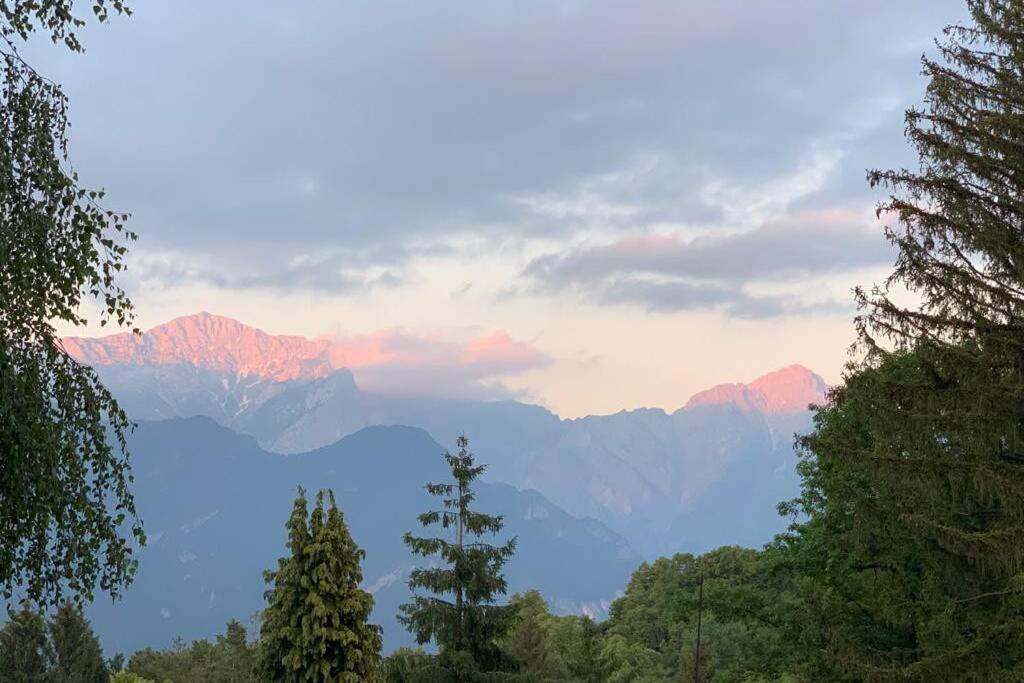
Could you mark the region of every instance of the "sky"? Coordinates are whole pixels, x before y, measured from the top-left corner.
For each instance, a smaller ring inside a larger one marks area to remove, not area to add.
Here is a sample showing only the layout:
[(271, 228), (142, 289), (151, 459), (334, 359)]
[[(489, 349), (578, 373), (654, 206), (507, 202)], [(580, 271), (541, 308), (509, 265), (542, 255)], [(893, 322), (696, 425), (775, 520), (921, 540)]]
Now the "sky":
[[(332, 338), (344, 349), (376, 344), (388, 360), (356, 372), (357, 381), (373, 388), (530, 400), (568, 417), (648, 406), (676, 409), (698, 390), (800, 362), (836, 383), (853, 340), (851, 288), (882, 281), (895, 258), (873, 209), (885, 197), (865, 183), (865, 170), (916, 164), (903, 138), (903, 111), (924, 98), (920, 59), (944, 25), (963, 19), (962, 0), (651, 0), (474, 2), (310, 0), (292, 3), (227, 0), (200, 3), (136, 1), (134, 16), (84, 32), (85, 55), (69, 55), (37, 40), (26, 51), (40, 70), (64, 84), (71, 101), (72, 159), (85, 184), (107, 189), (107, 206), (130, 212), (136, 233), (124, 285), (136, 304), (142, 329), (205, 309), (272, 332)], [(93, 326), (63, 333), (100, 334)]]

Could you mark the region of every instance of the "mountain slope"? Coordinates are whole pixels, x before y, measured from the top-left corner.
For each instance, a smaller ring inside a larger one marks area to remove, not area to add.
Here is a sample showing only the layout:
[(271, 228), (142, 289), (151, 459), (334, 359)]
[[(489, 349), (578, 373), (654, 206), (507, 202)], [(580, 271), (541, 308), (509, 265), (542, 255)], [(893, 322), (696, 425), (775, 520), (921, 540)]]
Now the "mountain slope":
[[(465, 432), (490, 465), (487, 480), (536, 490), (573, 515), (598, 519), (627, 538), (646, 557), (728, 543), (762, 544), (787, 525), (774, 511), (777, 503), (798, 493), (791, 434), (811, 428), (807, 404), (821, 401), (826, 387), (821, 378), (802, 366), (791, 366), (746, 383), (720, 385), (696, 395), (682, 408), (671, 414), (659, 409), (643, 409), (563, 421), (543, 407), (511, 401), (488, 402), (424, 396), (401, 397), (362, 392), (347, 370), (333, 368), (318, 343), (291, 337), (272, 337), (236, 322), (202, 314), (196, 320), (180, 319), (145, 333), (155, 341), (139, 342), (146, 349), (124, 352), (122, 336), (69, 343), (86, 360), (91, 359), (130, 415), (140, 420), (204, 414), (237, 431), (255, 436), (263, 448), (284, 454), (310, 451), (372, 425), (409, 425), (422, 428), (443, 444)], [(296, 363), (276, 355), (281, 349), (295, 349)], [(253, 349), (272, 349), (266, 362)], [(746, 481), (755, 489), (745, 494), (737, 485)], [(176, 340), (183, 334), (188, 337), (176, 351)], [(239, 376), (239, 367), (256, 374)]]
[[(416, 516), (432, 503), (421, 487), (426, 481), (444, 478), (443, 448), (421, 430), (404, 427), (370, 427), (317, 451), (284, 457), (261, 450), (253, 438), (234, 433), (205, 417), (141, 423), (131, 439), (136, 498), (150, 542), (141, 552), (139, 576), (122, 601), (113, 605), (98, 602), (90, 611), (96, 627), (109, 651), (131, 651), (144, 646), (167, 646), (175, 636), (212, 637), (230, 617), (249, 622), (262, 606), (262, 570), (273, 567), (285, 548), (285, 523), (298, 484), (313, 494), (318, 488), (333, 488), (355, 539), (367, 552), (363, 566), (365, 585), (376, 597), (375, 620), (384, 626), (387, 649), (411, 641), (395, 619), (398, 605), (409, 597), (405, 580), (418, 559), (409, 554), (401, 540), (403, 532), (416, 529)], [(511, 590), (541, 589), (559, 611), (601, 613), (641, 560), (624, 539), (596, 521), (572, 517), (536, 491), (520, 491), (503, 484), (481, 484), (478, 499), (481, 509), (506, 516), (507, 534), (519, 536), (518, 551), (507, 572)]]

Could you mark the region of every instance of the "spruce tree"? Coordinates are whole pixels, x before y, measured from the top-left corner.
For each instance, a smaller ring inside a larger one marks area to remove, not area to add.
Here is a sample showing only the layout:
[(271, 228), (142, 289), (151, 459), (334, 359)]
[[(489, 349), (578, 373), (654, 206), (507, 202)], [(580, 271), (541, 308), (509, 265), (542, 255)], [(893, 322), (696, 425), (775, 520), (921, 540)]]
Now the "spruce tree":
[(64, 603), (58, 609), (48, 623), (48, 632), (54, 660), (54, 666), (49, 679), (54, 683), (106, 683), (109, 677), (109, 673), (100, 644), (80, 608), (70, 603)]
[(277, 570), (266, 572), (265, 577), (271, 587), (265, 595), (269, 605), (264, 612), (261, 629), (261, 666), (268, 679), (285, 683), (353, 683), (379, 680), (381, 675), (380, 651), (381, 635), (379, 627), (367, 623), (373, 604), (373, 596), (358, 587), (362, 577), (360, 566), (364, 553), (352, 539), (331, 493), (320, 491), (311, 515), (307, 516), (305, 492), (300, 488), (288, 524), (290, 556), (281, 558)]
[(0, 681), (7, 683), (47, 683), (51, 656), (46, 636), (45, 624), (38, 612), (24, 608), (18, 612), (9, 614), (9, 621), (0, 632)]
[(399, 619), (414, 635), (420, 645), (435, 641), (439, 647), (441, 664), (449, 671), (452, 680), (469, 680), (478, 671), (491, 671), (500, 667), (501, 657), (496, 641), (508, 630), (510, 619), (507, 608), (495, 604), (497, 597), (506, 593), (507, 587), (502, 571), (504, 564), (515, 552), (516, 538), (496, 547), (480, 539), (486, 535), (499, 533), (503, 527), (503, 518), (473, 511), (474, 494), (471, 486), (485, 470), (485, 466), (476, 464), (465, 435), (457, 439), (457, 454), (446, 452), (444, 457), (453, 477), (450, 483), (428, 483), (425, 487), (428, 493), (439, 498), (440, 508), (419, 515), (418, 520), (424, 528), (440, 524), (447, 537), (418, 537), (406, 532), (404, 542), (417, 555), (438, 560), (442, 566), (415, 569), (410, 573), (409, 586), (414, 592), (421, 588), (432, 595), (414, 595), (412, 602), (402, 605)]
[(832, 394), (831, 405), (818, 414), (816, 434), (806, 438), (805, 491), (799, 506), (812, 517), (804, 536), (821, 552), (823, 573), (807, 604), (819, 614), (822, 643), (835, 673), (856, 680), (1018, 680), (1024, 661), (1024, 445), (1020, 442), (1024, 413), (1024, 5), (1018, 0), (967, 0), (971, 22), (946, 29), (936, 58), (922, 61), (929, 82), (924, 106), (906, 112), (906, 132), (920, 159), (917, 170), (870, 171), (869, 182), (891, 191), (878, 214), (891, 222), (886, 234), (899, 251), (893, 273), (883, 285), (855, 293), (862, 311), (856, 322), (862, 359), (850, 365), (844, 386)]

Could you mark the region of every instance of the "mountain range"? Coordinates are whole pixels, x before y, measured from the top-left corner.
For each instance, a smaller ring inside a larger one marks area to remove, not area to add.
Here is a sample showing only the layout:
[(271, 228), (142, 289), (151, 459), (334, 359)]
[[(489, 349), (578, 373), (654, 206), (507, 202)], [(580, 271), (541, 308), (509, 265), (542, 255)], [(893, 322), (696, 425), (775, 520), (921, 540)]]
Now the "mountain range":
[[(539, 587), (560, 611), (589, 611), (599, 617), (641, 559), (732, 544), (759, 546), (789, 524), (776, 513), (776, 504), (799, 493), (792, 436), (810, 428), (809, 404), (821, 402), (828, 387), (820, 376), (796, 364), (745, 383), (723, 384), (695, 394), (676, 411), (646, 408), (565, 420), (541, 406), (511, 400), (491, 401), (364, 391), (344, 364), (353, 359), (331, 341), (272, 335), (228, 318), (202, 313), (162, 324), (140, 335), (64, 339), (67, 352), (95, 369), (139, 427), (131, 442), (138, 500), (153, 542), (145, 550), (139, 580), (123, 604), (106, 611), (98, 607), (94, 618), (119, 633), (112, 621), (158, 618), (161, 627), (145, 635), (145, 644), (160, 643), (177, 633), (213, 633), (227, 618), (249, 616), (259, 609), (260, 574), (283, 547), (283, 524), (295, 486), (334, 488), (359, 540), (367, 550), (366, 581), (375, 591), (389, 646), (406, 642), (392, 615), (406, 592), (403, 576), (412, 564), (399, 539), (424, 503), (420, 487), (429, 477), (439, 477), (441, 446), (466, 433), (480, 462), (488, 464), (481, 499), (509, 517), (509, 530), (524, 539), (509, 578), (515, 588)], [(123, 635), (123, 648), (137, 647), (137, 632)]]
[[(743, 384), (724, 384), (699, 393), (674, 412), (648, 408), (563, 420), (543, 407), (514, 401), (484, 401), (425, 396), (401, 396), (360, 391), (350, 371), (337, 365), (339, 354), (330, 341), (271, 335), (228, 318), (200, 312), (156, 327), (139, 336), (124, 333), (96, 339), (67, 338), (64, 346), (75, 357), (95, 367), (133, 419), (153, 420), (204, 415), (238, 432), (252, 436), (267, 451), (286, 454), (314, 450), (372, 425), (404, 425), (422, 428), (443, 445), (463, 433), (470, 437), (481, 459), (489, 464), (488, 479), (539, 492), (572, 515), (598, 519), (623, 536), (645, 557), (729, 543), (759, 544), (786, 525), (774, 513), (776, 503), (797, 493), (792, 434), (809, 428), (808, 404), (821, 401), (827, 386), (818, 375), (796, 364)], [(722, 499), (723, 492), (743, 480), (759, 484), (739, 501)], [(700, 511), (707, 500), (722, 500), (711, 519), (704, 519)]]

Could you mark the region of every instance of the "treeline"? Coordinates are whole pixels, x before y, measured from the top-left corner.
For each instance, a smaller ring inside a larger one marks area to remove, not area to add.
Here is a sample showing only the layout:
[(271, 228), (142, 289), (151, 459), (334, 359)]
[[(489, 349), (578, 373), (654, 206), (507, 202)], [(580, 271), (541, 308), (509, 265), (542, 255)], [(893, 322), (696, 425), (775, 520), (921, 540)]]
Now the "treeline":
[[(373, 598), (359, 588), (361, 555), (329, 493), (318, 495), (311, 512), (301, 493), (288, 523), (290, 553), (268, 574), (268, 605), (255, 640), (235, 621), (213, 642), (176, 643), (169, 651), (146, 650), (106, 663), (82, 613), (65, 604), (47, 624), (31, 609), (16, 613), (0, 633), (0, 681), (105, 681), (157, 683), (320, 680), (453, 681), (846, 681), (1017, 680), (1024, 663), (1024, 593), (1020, 579), (1024, 474), (1013, 440), (1016, 422), (981, 421), (968, 405), (1014, 386), (1008, 377), (974, 366), (940, 364), (941, 350), (925, 345), (888, 355), (876, 367), (852, 373), (815, 415), (816, 431), (801, 440), (802, 495), (780, 507), (801, 520), (761, 551), (727, 546), (697, 557), (684, 553), (640, 566), (602, 624), (581, 616), (554, 616), (537, 591), (514, 596), (503, 606), (496, 601), (505, 588), (500, 569), (515, 547), (472, 543), (468, 537), (501, 530), (501, 519), (473, 512), (471, 483), (481, 472), (461, 439), (458, 453), (448, 456), (453, 482), (427, 485), (440, 497), (438, 509), (420, 516), (426, 526), (442, 524), (445, 538), (407, 537), (410, 547), (435, 559), (413, 579), (416, 598), (403, 607), (404, 622), (423, 644), (437, 645), (433, 652), (403, 648), (380, 659), (380, 629), (368, 623)], [(940, 420), (934, 411), (936, 405), (952, 406)], [(1021, 407), (1008, 404), (1006, 419)], [(964, 354), (979, 352), (962, 343)]]
[[(793, 638), (795, 613), (785, 607), (795, 605), (793, 575), (780, 565), (776, 552), (724, 547), (700, 557), (681, 555), (639, 567), (624, 595), (613, 604), (610, 618), (600, 624), (585, 616), (555, 616), (537, 591), (514, 595), (502, 609), (506, 618), (503, 630), (492, 642), (495, 670), (454, 672), (446, 664), (451, 655), (429, 654), (421, 649), (401, 648), (379, 661), (379, 667), (350, 680), (373, 680), (393, 682), (475, 680), (575, 682), (692, 680), (698, 583), (704, 580), (703, 636), (700, 681), (799, 680), (784, 674), (796, 670), (800, 652)], [(50, 648), (41, 618), (33, 611), (20, 612), (0, 634), (0, 681), (108, 681), (115, 683), (239, 683), (243, 681), (302, 680), (285, 672), (267, 671), (267, 642), (263, 639), (248, 640), (245, 627), (234, 621), (214, 641), (200, 640), (187, 644), (179, 639), (167, 650), (143, 649), (126, 660), (119, 655), (105, 663), (98, 642), (78, 610), (67, 605), (59, 613), (71, 615), (73, 637), (64, 636), (61, 641), (77, 643), (72, 647)], [(49, 653), (60, 651), (63, 670), (88, 671), (88, 675), (58, 676)], [(322, 660), (346, 661), (328, 653)], [(347, 680), (327, 677), (314, 680)]]

